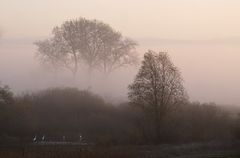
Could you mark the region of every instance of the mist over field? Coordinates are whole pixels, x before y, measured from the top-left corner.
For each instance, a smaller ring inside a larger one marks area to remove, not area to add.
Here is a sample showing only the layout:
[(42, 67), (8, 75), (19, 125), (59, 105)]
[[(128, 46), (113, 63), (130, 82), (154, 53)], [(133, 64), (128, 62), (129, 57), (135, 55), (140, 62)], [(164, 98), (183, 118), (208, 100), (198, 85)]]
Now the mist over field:
[[(173, 61), (179, 68), (182, 73), (185, 82), (184, 83), (190, 97), (190, 100), (204, 102), (215, 102), (220, 104), (233, 105), (239, 105), (239, 88), (240, 73), (238, 73), (240, 53), (239, 55), (240, 47), (239, 45), (240, 41), (236, 38), (229, 39), (197, 40), (153, 39), (149, 38), (143, 39), (136, 39), (138, 43), (137, 50), (140, 60), (147, 50), (154, 50), (168, 52)], [(97, 93), (111, 101), (127, 101), (127, 85), (133, 80), (139, 66), (133, 66), (120, 69), (107, 76), (105, 76), (99, 72), (95, 72), (91, 80), (92, 87), (90, 85), (86, 70), (83, 69), (79, 71), (75, 80), (74, 80), (70, 72), (60, 70), (56, 71), (48, 66), (41, 65), (37, 58), (36, 51), (36, 47), (33, 43), (40, 38), (32, 39), (15, 39), (13, 38), (7, 39), (3, 37), (1, 40), (0, 49), (1, 54), (0, 63), (0, 79), (2, 83), (10, 85), (12, 90), (18, 94), (23, 92), (40, 90), (51, 87), (66, 86), (76, 86), (82, 89), (87, 89)]]
[[(240, 73), (238, 73), (239, 64), (238, 63), (240, 47), (239, 46), (240, 41), (239, 22), (239, 8), (240, 2), (236, 0), (224, 1), (211, 0), (211, 2), (204, 0), (200, 2), (193, 0), (175, 1), (177, 0), (165, 1), (150, 0), (150, 2), (145, 0), (141, 1), (134, 0), (130, 2), (126, 1), (115, 1), (109, 0), (103, 1), (78, 1), (74, 0), (57, 2), (54, 0), (49, 1), (45, 0), (40, 2), (36, 0), (32, 1), (22, 2), (15, 0), (3, 1), (1, 5), (0, 26), (1, 37), (0, 50), (1, 55), (0, 60), (0, 80), (6, 84), (10, 84), (13, 91), (18, 93), (30, 90), (30, 91), (58, 85), (63, 85), (68, 86), (72, 84), (70, 75), (64, 72), (59, 72), (55, 75), (46, 68), (41, 67), (35, 57), (37, 47), (32, 44), (39, 40), (46, 39), (51, 33), (53, 27), (58, 26), (64, 21), (81, 17), (85, 17), (89, 19), (97, 19), (105, 22), (124, 35), (138, 42), (137, 50), (141, 58), (147, 50), (152, 49), (156, 51), (167, 51), (175, 63), (181, 71), (191, 100), (195, 101), (214, 102), (221, 104), (229, 104), (239, 105), (240, 103), (238, 98)], [(102, 82), (101, 75), (97, 75), (92, 83), (96, 84), (93, 89), (102, 95), (112, 95), (113, 98), (126, 100), (126, 87), (136, 74), (137, 68), (131, 67), (110, 75), (108, 79), (104, 78), (104, 81), (109, 80), (110, 86), (101, 88)], [(78, 87), (86, 89), (86, 78), (83, 71), (80, 71), (75, 83)]]
[(160, 0), (59, 0), (0, 0), (0, 158), (35, 158), (39, 157), (50, 158), (60, 157), (65, 158), (147, 158), (206, 157), (227, 158), (240, 157), (240, 70), (240, 20), (240, 0), (170, 0), (166, 1)]

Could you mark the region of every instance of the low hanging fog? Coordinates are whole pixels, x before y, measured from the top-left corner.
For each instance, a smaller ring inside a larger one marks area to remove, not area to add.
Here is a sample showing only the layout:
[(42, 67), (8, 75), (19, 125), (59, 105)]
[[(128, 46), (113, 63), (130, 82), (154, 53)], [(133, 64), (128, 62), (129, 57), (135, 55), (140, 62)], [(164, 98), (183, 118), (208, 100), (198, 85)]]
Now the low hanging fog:
[(44, 1), (28, 0), (25, 4), (20, 1), (4, 1), (1, 6), (0, 23), (0, 30), (1, 34), (0, 43), (0, 81), (4, 84), (9, 85), (13, 91), (17, 94), (29, 91), (35, 91), (49, 87), (64, 86), (76, 86), (82, 89), (87, 89), (93, 91), (110, 100), (120, 101), (127, 100), (127, 85), (132, 82), (138, 68), (133, 66), (119, 69), (108, 76), (104, 76), (98, 72), (93, 73), (90, 84), (87, 73), (81, 67), (74, 81), (72, 75), (67, 71), (60, 71), (56, 72), (46, 66), (41, 65), (36, 58), (37, 47), (33, 43), (39, 40), (47, 39), (51, 34), (52, 29), (56, 26), (60, 26), (64, 21), (81, 17), (85, 17), (88, 19), (96, 19), (105, 22), (125, 36), (129, 37), (138, 43), (137, 50), (141, 61), (143, 55), (147, 50), (151, 49), (155, 51), (167, 51), (175, 64), (181, 71), (191, 101), (210, 102), (215, 102), (219, 104), (229, 104), (240, 105), (239, 97), (240, 77), (239, 69), (240, 47), (239, 16), (239, 8), (240, 2), (235, 0), (223, 1), (212, 0), (211, 2), (206, 0), (200, 2), (191, 0), (181, 1), (159, 1), (153, 0), (149, 1), (145, 0), (140, 1), (134, 0), (130, 2), (125, 0), (121, 1), (114, 1), (110, 0), (102, 1), (78, 1), (74, 0), (57, 2), (42, 0)]
[[(138, 42), (137, 51), (141, 61), (143, 53), (150, 49), (157, 51), (163, 51), (168, 52), (173, 61), (180, 70), (184, 79), (184, 83), (191, 101), (214, 102), (221, 104), (236, 105), (240, 104), (238, 97), (240, 84), (238, 81), (240, 80), (239, 68), (240, 48), (239, 44), (240, 40), (236, 39), (208, 40), (180, 40), (139, 38), (141, 39), (133, 39)], [(31, 92), (45, 89), (51, 87), (63, 87), (61, 86), (71, 87), (75, 86), (81, 89), (89, 90), (98, 94), (105, 98), (109, 101), (114, 102), (127, 101), (127, 87), (133, 80), (139, 66), (130, 66), (121, 68), (108, 75), (107, 76), (97, 71), (93, 72), (91, 79), (83, 65), (79, 65), (80, 69), (75, 78), (73, 76), (69, 71), (64, 70), (55, 70), (48, 66), (40, 63), (36, 55), (37, 49), (36, 45), (32, 44), (36, 41), (43, 38), (24, 39), (4, 38), (4, 35), (1, 39), (0, 50), (0, 81), (4, 84), (8, 84), (17, 95), (26, 92)]]

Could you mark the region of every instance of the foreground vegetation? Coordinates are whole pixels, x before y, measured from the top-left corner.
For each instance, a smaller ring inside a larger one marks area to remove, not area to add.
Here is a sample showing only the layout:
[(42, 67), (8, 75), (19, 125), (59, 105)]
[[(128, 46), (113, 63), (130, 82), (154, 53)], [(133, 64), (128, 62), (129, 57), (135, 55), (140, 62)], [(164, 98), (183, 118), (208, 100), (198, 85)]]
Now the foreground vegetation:
[[(116, 106), (104, 102), (104, 100), (88, 91), (82, 91), (75, 88), (54, 88), (30, 94), (25, 94), (20, 96), (14, 97), (7, 87), (1, 89), (4, 97), (0, 103), (1, 112), (0, 119), (1, 126), (0, 139), (0, 144), (11, 144), (28, 143), (33, 141), (33, 137), (36, 136), (39, 142), (45, 135), (45, 141), (63, 141), (62, 137), (65, 136), (65, 141), (79, 142), (79, 135), (82, 135), (85, 142), (92, 143), (98, 145), (130, 145), (155, 144), (154, 140), (154, 130), (153, 126), (146, 116), (138, 110), (126, 103)], [(197, 142), (220, 141), (234, 141), (239, 139), (239, 118), (235, 115), (230, 115), (214, 104), (186, 103), (170, 113), (165, 117), (161, 126), (161, 140), (160, 144), (167, 143), (182, 143)]]

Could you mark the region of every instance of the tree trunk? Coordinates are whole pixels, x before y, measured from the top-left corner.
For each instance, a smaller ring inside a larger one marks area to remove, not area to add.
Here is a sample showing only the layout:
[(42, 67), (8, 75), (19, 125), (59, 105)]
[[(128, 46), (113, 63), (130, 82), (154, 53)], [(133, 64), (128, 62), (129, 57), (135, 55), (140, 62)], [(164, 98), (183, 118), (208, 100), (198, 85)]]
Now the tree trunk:
[(88, 84), (87, 82), (88, 86), (88, 87), (86, 88), (91, 89), (92, 85), (92, 74), (93, 70), (92, 66), (89, 66), (88, 71), (88, 82), (87, 80)]
[(160, 129), (160, 122), (159, 113), (157, 109), (155, 112), (155, 143), (158, 143), (156, 144), (160, 143), (160, 136), (161, 138)]

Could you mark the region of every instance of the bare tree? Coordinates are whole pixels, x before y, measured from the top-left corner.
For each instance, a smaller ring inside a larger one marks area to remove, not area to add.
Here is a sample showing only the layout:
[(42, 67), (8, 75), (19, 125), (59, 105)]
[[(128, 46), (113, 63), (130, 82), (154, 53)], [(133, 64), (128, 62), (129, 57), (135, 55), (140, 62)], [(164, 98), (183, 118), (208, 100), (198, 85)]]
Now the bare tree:
[(103, 52), (100, 55), (100, 63), (99, 61), (100, 67), (103, 72), (108, 74), (117, 69), (121, 67), (130, 65), (134, 65), (138, 64), (138, 58), (137, 54), (135, 50), (136, 42), (130, 39), (126, 38), (124, 39), (123, 37), (119, 36), (117, 40), (112, 40), (110, 43), (108, 42), (105, 44)]
[(56, 26), (53, 30), (53, 37), (49, 39), (41, 41), (35, 42), (35, 43), (38, 47), (38, 56), (41, 62), (45, 64), (47, 64), (46, 63), (51, 65), (56, 69), (62, 68), (66, 68), (70, 70), (75, 76), (78, 70), (78, 66), (80, 53), (76, 51), (76, 47), (73, 43), (69, 42), (67, 37), (63, 37), (63, 33), (61, 29), (57, 27)]
[(0, 105), (3, 104), (9, 104), (13, 103), (13, 93), (11, 92), (9, 87), (5, 85), (1, 85), (0, 83)]
[(157, 53), (153, 51), (148, 51), (144, 56), (144, 60), (142, 61), (142, 65), (133, 83), (129, 87), (129, 95), (130, 103), (135, 106), (141, 108), (144, 112), (148, 114), (153, 118), (154, 125), (154, 129), (157, 139), (155, 140), (159, 140), (160, 136), (160, 132), (161, 122), (164, 117), (180, 103), (186, 100), (186, 93), (183, 86), (183, 81), (180, 73), (178, 69), (173, 64), (170, 60), (169, 56), (165, 53), (161, 52)]
[(118, 68), (122, 66), (134, 64), (137, 62), (136, 52), (135, 50), (136, 42), (127, 38), (125, 38), (118, 32), (114, 30), (108, 25), (102, 22), (95, 20), (88, 20), (84, 18), (79, 18), (81, 19), (67, 21), (62, 24), (61, 27), (55, 27), (53, 30), (53, 37), (48, 40), (36, 42), (36, 44), (38, 47), (38, 51), (41, 58), (45, 62), (49, 62), (57, 67), (62, 66), (71, 70), (75, 74), (77, 73), (79, 65), (83, 63), (87, 65), (90, 73), (94, 69), (100, 70), (106, 73), (109, 73)]

